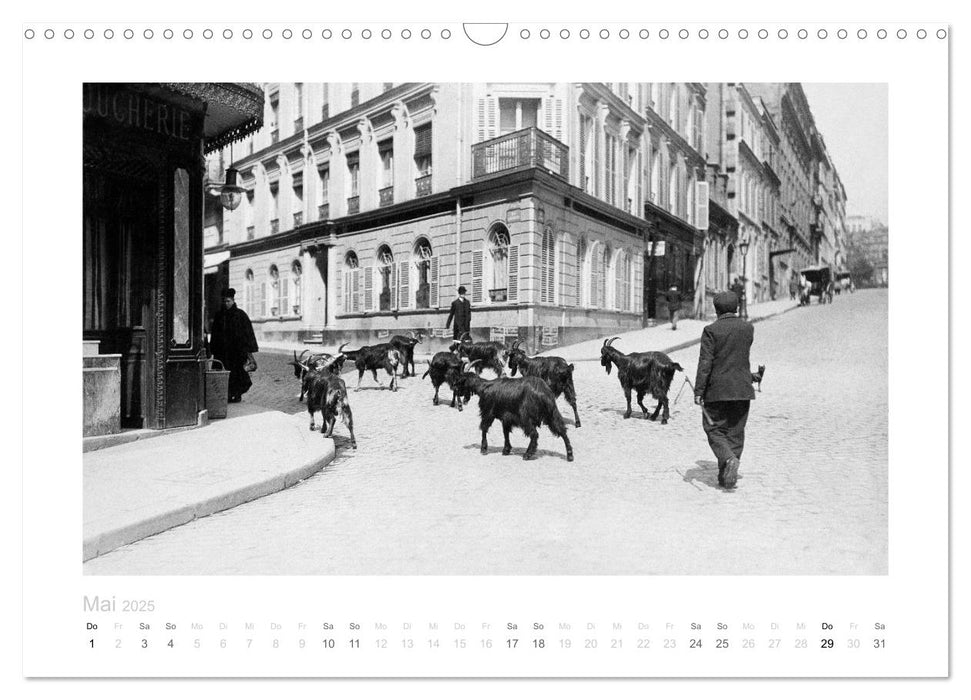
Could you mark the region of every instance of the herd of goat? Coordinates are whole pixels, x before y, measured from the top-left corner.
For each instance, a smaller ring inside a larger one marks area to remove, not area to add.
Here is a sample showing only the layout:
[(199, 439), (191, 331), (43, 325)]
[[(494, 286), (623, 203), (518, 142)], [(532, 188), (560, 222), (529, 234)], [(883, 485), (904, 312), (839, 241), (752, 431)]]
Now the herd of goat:
[[(567, 461), (573, 461), (573, 449), (556, 402), (561, 394), (572, 407), (576, 428), (581, 426), (573, 377), (574, 365), (559, 357), (529, 357), (516, 339), (510, 346), (496, 341), (475, 342), (466, 333), (446, 351), (436, 352), (422, 378), (430, 377), (434, 389), (433, 404), (439, 405), (439, 389), (446, 384), (452, 393), (451, 406), (461, 411), (473, 394), (478, 397), (482, 454), (488, 454), (487, 433), (496, 420), (502, 425), (504, 437), (503, 455), (511, 454), (510, 433), (513, 428), (520, 428), (530, 440), (522, 459), (534, 459), (538, 442), (538, 428), (545, 425), (564, 442)], [(346, 362), (352, 362), (358, 373), (358, 391), (365, 373), (370, 371), (375, 382), (380, 383), (377, 372), (383, 369), (390, 377), (390, 389), (397, 392), (399, 367), (402, 377), (415, 376), (414, 348), (423, 338), (421, 331), (391, 337), (388, 342), (349, 350), (342, 344), (336, 354), (303, 352), (290, 362), (301, 385), (300, 401), (306, 398), (311, 430), (316, 430), (315, 413), (322, 413), (321, 432), (330, 437), (339, 418), (349, 430), (352, 448), (357, 448), (347, 387), (341, 376)], [(662, 352), (623, 353), (611, 346), (617, 337), (605, 340), (601, 350), (601, 364), (609, 375), (614, 366), (628, 405), (623, 418), (631, 417), (631, 395), (633, 391), (646, 418), (650, 412), (642, 401), (649, 393), (658, 403), (649, 420), (656, 420), (660, 412), (662, 425), (669, 419), (668, 392), (675, 373), (684, 369)], [(480, 374), (484, 368), (491, 368), (498, 377), (484, 380)]]

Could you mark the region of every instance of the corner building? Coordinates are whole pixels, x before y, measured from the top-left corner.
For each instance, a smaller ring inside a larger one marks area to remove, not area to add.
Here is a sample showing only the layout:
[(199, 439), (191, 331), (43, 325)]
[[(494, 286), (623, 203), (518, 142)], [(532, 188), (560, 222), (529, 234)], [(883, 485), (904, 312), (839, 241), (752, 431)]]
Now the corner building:
[(207, 217), (207, 264), (228, 266), (226, 276), (261, 340), (367, 343), (422, 328), (439, 338), (452, 337), (443, 327), (449, 306), (459, 285), (467, 286), (473, 307), (472, 334), (476, 339), (522, 337), (533, 350), (639, 327), (645, 322), (650, 289), (660, 281), (691, 290), (699, 219), (708, 215), (703, 158), (700, 154), (704, 88), (699, 84), (570, 83), (398, 84), (296, 84), (265, 84), (264, 127), (240, 145), (209, 160), (211, 173), (232, 162), (248, 191), (239, 209)]

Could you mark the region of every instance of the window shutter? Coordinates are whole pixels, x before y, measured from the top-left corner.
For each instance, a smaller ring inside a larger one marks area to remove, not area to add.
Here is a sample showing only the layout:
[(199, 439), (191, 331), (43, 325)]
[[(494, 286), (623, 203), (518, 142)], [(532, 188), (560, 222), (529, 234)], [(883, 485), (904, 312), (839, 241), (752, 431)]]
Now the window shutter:
[(391, 262), (390, 267), (389, 282), (390, 290), (389, 308), (395, 310), (399, 308), (399, 292), (397, 266), (394, 262)]
[(345, 307), (349, 295), (347, 295), (344, 288), (347, 283), (348, 275), (343, 269), (337, 268), (335, 276), (335, 284), (336, 282), (335, 292), (336, 308), (338, 313), (348, 311)]
[(399, 308), (409, 308), (410, 304), (410, 261), (407, 259), (399, 264)]
[(432, 125), (429, 123), (418, 127), (414, 129), (415, 143), (415, 156), (418, 157), (432, 155)]
[(563, 101), (560, 99), (554, 99), (554, 109), (553, 130), (552, 135), (558, 140), (563, 141)]
[(440, 306), (439, 291), (439, 271), (438, 256), (432, 256), (430, 262), (429, 285), (429, 307), (434, 308)]
[(707, 230), (709, 227), (709, 183), (705, 182), (696, 182), (696, 189), (695, 201), (696, 211), (696, 219), (695, 217), (696, 227), (700, 230)]
[(478, 142), (487, 140), (497, 136), (497, 109), (496, 100), (490, 96), (478, 99)]
[(483, 249), (472, 251), (472, 303), (481, 303), (483, 300)]
[(373, 266), (364, 268), (364, 311), (372, 311), (374, 307), (373, 280)]
[(578, 243), (575, 249), (575, 305), (578, 307), (582, 306), (583, 267), (583, 257), (584, 251)]
[(280, 290), (281, 288), (279, 313), (281, 316), (288, 315), (290, 311), (289, 302), (289, 280), (284, 276), (280, 281)]
[(580, 148), (578, 168), (579, 170), (579, 179), (578, 186), (585, 191), (587, 190), (586, 181), (586, 160), (587, 152), (589, 147), (587, 130), (586, 125), (586, 118), (581, 115), (579, 120), (580, 126), (580, 131), (579, 138)]
[(602, 141), (602, 130), (594, 128), (594, 138), (591, 147), (593, 150), (593, 172), (591, 176), (594, 182), (591, 194), (597, 197), (601, 195), (600, 183), (601, 175), (601, 161), (600, 144)]
[(498, 129), (497, 100), (491, 97), (487, 98), (487, 121), (488, 133), (487, 138), (493, 138), (498, 136)]
[(624, 292), (623, 285), (624, 273), (623, 254), (618, 255), (615, 272), (615, 293), (614, 306), (616, 310), (624, 311)]
[(361, 270), (356, 268), (353, 271), (352, 279), (350, 280), (351, 312), (356, 313), (361, 311)]
[(518, 301), (519, 285), (519, 245), (510, 245), (508, 249), (508, 277), (507, 300), (513, 302)]

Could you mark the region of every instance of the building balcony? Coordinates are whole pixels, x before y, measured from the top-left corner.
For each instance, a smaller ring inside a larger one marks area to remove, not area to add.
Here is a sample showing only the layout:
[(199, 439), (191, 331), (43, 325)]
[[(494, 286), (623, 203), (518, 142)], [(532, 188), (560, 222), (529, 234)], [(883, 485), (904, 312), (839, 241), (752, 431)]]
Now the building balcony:
[(379, 190), (379, 206), (383, 207), (388, 206), (394, 203), (394, 189), (392, 185)]
[(359, 213), (360, 209), (360, 201), (359, 196), (354, 196), (347, 199), (347, 214), (351, 215)]
[(251, 240), (255, 239), (255, 226), (251, 225), (246, 227), (246, 239)]
[(270, 231), (271, 235), (279, 233), (279, 219), (272, 219), (270, 222)]
[(531, 127), (472, 145), (473, 180), (523, 168), (541, 168), (565, 180), (569, 180), (569, 147), (535, 127)]
[(318, 206), (318, 220), (326, 220), (330, 218), (330, 209), (329, 204), (322, 204)]
[(293, 215), (293, 227), (297, 227), (303, 224), (303, 212), (295, 212)]
[(416, 191), (416, 197), (421, 197), (429, 195), (432, 193), (432, 177), (430, 173), (419, 177), (415, 179)]

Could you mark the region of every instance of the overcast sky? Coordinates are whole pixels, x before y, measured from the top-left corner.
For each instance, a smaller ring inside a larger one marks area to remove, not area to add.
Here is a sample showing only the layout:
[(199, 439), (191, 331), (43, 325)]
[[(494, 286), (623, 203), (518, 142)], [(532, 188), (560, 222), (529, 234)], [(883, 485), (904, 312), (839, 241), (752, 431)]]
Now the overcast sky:
[(886, 83), (826, 84), (802, 83), (818, 128), (822, 134), (832, 159), (847, 192), (847, 213), (872, 216), (888, 224), (888, 91)]

